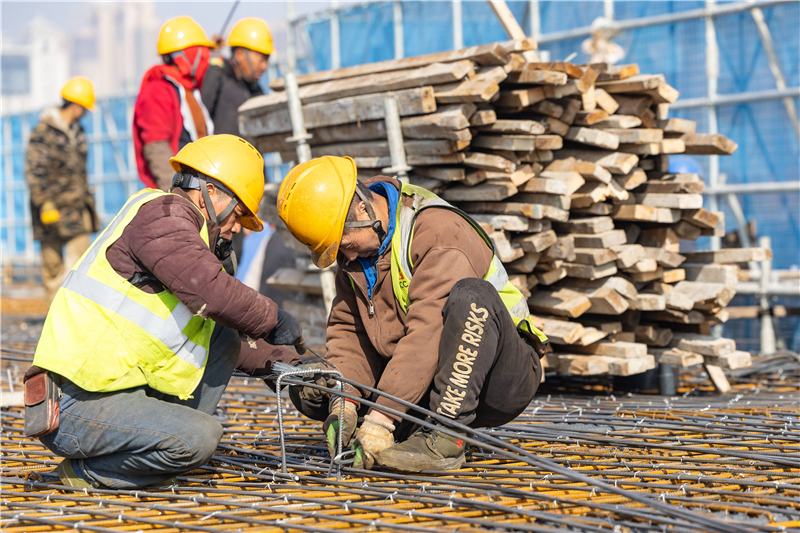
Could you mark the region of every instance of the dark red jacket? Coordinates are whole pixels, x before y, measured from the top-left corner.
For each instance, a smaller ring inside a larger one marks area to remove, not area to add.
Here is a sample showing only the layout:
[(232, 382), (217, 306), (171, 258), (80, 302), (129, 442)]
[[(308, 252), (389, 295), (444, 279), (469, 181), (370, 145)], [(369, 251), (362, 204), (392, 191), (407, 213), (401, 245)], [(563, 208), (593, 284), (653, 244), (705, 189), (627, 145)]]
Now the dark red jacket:
[[(278, 307), (274, 302), (223, 271), (219, 260), (203, 241), (199, 234), (204, 217), (179, 188), (175, 193), (182, 197), (166, 195), (146, 203), (107, 252), (107, 259), (117, 273), (129, 281), (137, 272), (153, 274), (159, 281), (137, 284), (142, 290), (151, 293), (161, 290), (161, 285), (170, 291), (193, 312), (212, 318), (216, 322), (258, 339), (255, 350), (245, 341), (242, 345), (238, 368), (252, 375), (270, 375), (272, 362), (278, 360), (292, 364), (300, 360), (293, 350), (269, 345), (262, 339), (275, 327)], [(220, 230), (215, 223), (206, 220), (209, 232), (209, 243), (215, 243)]]

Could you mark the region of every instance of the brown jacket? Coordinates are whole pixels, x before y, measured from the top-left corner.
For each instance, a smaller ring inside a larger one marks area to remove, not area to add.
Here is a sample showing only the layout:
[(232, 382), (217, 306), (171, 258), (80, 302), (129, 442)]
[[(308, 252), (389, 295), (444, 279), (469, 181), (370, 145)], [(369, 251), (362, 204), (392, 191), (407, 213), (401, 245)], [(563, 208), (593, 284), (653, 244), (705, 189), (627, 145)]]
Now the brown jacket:
[[(108, 261), (118, 274), (129, 280), (137, 273), (152, 273), (158, 281), (142, 281), (136, 285), (144, 291), (153, 293), (166, 288), (195, 313), (200, 312), (218, 323), (244, 333), (257, 340), (257, 346), (254, 350), (246, 341), (242, 343), (238, 368), (252, 375), (270, 375), (272, 361), (279, 360), (289, 363), (300, 360), (295, 353), (283, 347), (271, 346), (262, 339), (276, 326), (278, 306), (271, 300), (222, 271), (220, 261), (202, 240), (199, 233), (203, 223), (203, 216), (180, 188), (174, 192), (183, 198), (164, 196), (146, 203), (107, 252)], [(219, 226), (208, 220), (209, 240), (213, 248), (220, 231)]]
[[(347, 264), (343, 256), (339, 255), (340, 267), (336, 276), (336, 294), (327, 326), (327, 358), (343, 372), (345, 377), (378, 389), (412, 403), (417, 403), (429, 389), (437, 368), (439, 344), (443, 327), (442, 310), (454, 284), (464, 278), (481, 278), (487, 273), (493, 252), (470, 224), (457, 214), (445, 209), (430, 208), (417, 215), (410, 253), (413, 266), (409, 292), (410, 304), (407, 315), (402, 311), (394, 295), (391, 280), (391, 246), (377, 261), (377, 283), (373, 290), (374, 314), (370, 315), (365, 274), (358, 260)], [(396, 402), (380, 397), (376, 403), (403, 412), (408, 410)], [(377, 181), (389, 182), (399, 189), (399, 182), (393, 178), (379, 176), (363, 182), (368, 185)], [(410, 198), (401, 196), (401, 201), (410, 206)], [(357, 285), (353, 290), (350, 279)]]

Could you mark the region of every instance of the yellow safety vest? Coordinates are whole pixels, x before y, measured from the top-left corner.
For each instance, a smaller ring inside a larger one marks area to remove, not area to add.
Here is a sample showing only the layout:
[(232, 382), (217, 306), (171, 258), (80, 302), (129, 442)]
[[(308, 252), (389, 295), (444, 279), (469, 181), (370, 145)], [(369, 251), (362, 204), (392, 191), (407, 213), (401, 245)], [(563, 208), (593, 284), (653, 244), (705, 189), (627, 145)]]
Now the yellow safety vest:
[[(154, 294), (144, 292), (119, 275), (108, 262), (105, 252), (119, 237), (145, 203), (168, 194), (162, 191), (146, 189), (132, 196), (66, 277), (51, 306), (37, 347), (33, 364), (63, 376), (85, 390), (96, 392), (108, 392), (148, 385), (158, 391), (184, 399), (190, 398), (202, 378), (207, 360), (214, 321), (196, 315), (173, 294), (167, 290)], [(208, 246), (208, 232), (205, 220), (199, 235)]]
[[(483, 230), (469, 215), (422, 187), (402, 183), (400, 194), (413, 197), (413, 207), (406, 207), (401, 199), (398, 203), (396, 221), (391, 250), (391, 275), (394, 294), (404, 312), (407, 313), (410, 302), (409, 293), (409, 285), (412, 278), (412, 264), (410, 253), (416, 216), (425, 208), (445, 208), (457, 213), (470, 223), (490, 248), (494, 251), (493, 243)], [(518, 328), (535, 335), (544, 343), (548, 342), (546, 335), (533, 325), (525, 297), (510, 281), (504, 267), (498, 257), (494, 253), (488, 271), (483, 279), (491, 283), (498, 292), (514, 323)]]

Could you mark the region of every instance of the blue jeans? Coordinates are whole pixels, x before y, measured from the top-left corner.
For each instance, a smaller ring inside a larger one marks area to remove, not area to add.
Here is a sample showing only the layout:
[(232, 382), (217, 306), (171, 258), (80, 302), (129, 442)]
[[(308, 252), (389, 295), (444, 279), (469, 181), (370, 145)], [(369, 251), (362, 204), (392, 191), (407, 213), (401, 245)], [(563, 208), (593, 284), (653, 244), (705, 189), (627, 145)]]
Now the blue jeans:
[(208, 360), (202, 380), (189, 400), (183, 401), (145, 386), (109, 393), (88, 392), (67, 381), (61, 386), (60, 421), (57, 431), (40, 438), (41, 442), (57, 455), (74, 460), (91, 482), (111, 488), (120, 489), (138, 488), (160, 482), (203, 465), (211, 458), (223, 434), (222, 425), (212, 416), (236, 366), (240, 348), (240, 340), (237, 331), (217, 325), (212, 334)]

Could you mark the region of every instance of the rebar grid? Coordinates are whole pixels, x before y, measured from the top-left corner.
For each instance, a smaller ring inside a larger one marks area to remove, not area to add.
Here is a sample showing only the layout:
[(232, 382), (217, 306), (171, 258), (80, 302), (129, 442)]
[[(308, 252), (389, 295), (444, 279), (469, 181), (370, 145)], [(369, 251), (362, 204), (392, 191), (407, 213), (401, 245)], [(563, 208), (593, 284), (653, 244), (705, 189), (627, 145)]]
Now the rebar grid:
[[(330, 478), (330, 459), (319, 423), (308, 420), (292, 408), (282, 409), (286, 452), (281, 456), (276, 398), (259, 380), (234, 378), (216, 412), (226, 431), (214, 457), (205, 467), (178, 477), (178, 485), (131, 491), (63, 488), (52, 470), (61, 459), (22, 433), (23, 408), (3, 408), (0, 431), (0, 529), (11, 532), (75, 530), (274, 531), (420, 531), (456, 529), (470, 531), (702, 531), (703, 527), (633, 500), (531, 465), (530, 460), (474, 445), (462, 470), (451, 472), (425, 472), (415, 475), (343, 468), (343, 479)], [(730, 376), (736, 394), (725, 398), (709, 394), (710, 388), (698, 370), (684, 375), (679, 397), (613, 393), (603, 380), (560, 379), (552, 374), (528, 409), (509, 425), (484, 431), (491, 436), (575, 472), (663, 503), (717, 520), (718, 524), (758, 531), (800, 531), (800, 361), (793, 353), (757, 358), (753, 366)], [(19, 390), (22, 373), (29, 367), (40, 323), (10, 328), (5, 314), (0, 370), (4, 390)], [(281, 474), (282, 457), (287, 461), (288, 474)]]
[[(289, 407), (283, 413), (288, 473), (282, 475), (276, 400), (261, 383), (235, 377), (220, 404), (218, 414), (226, 430), (217, 453), (207, 466), (178, 478), (179, 486), (129, 491), (63, 488), (51, 471), (60, 459), (22, 433), (22, 409), (14, 407), (2, 411), (2, 480), (0, 484), (0, 526), (5, 532), (71, 529), (97, 531), (151, 529), (197, 531), (263, 530), (268, 531), (392, 530), (409, 531), (444, 529), (537, 531), (686, 531), (700, 528), (629, 500), (473, 446), (463, 469), (455, 472), (425, 472), (415, 475), (344, 468), (341, 482), (327, 476), (330, 461), (319, 423), (308, 420)], [(554, 461), (573, 470), (675, 506), (699, 512), (758, 531), (782, 531), (800, 527), (800, 400), (763, 392), (726, 398), (691, 398), (539, 396), (515, 422), (489, 431), (493, 436)]]

